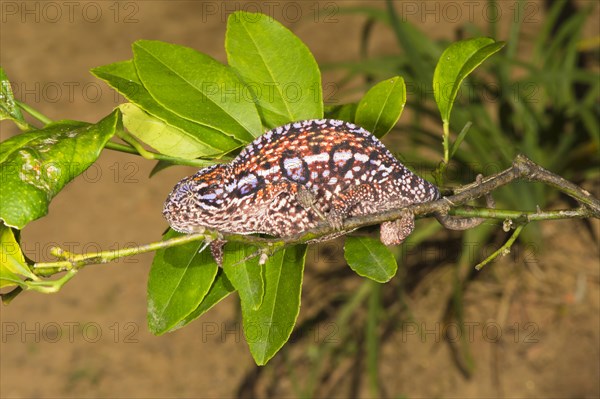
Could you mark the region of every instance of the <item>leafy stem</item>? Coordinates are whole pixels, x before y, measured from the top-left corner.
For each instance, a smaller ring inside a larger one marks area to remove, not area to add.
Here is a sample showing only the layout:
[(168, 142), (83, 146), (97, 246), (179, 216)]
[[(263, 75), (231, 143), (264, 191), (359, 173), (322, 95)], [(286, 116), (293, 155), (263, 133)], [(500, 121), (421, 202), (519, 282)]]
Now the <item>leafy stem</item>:
[(43, 293), (55, 293), (59, 291), (62, 287), (65, 284), (69, 281), (75, 276), (79, 269), (73, 268), (66, 272), (63, 276), (55, 280), (36, 281), (32, 281), (26, 282), (26, 289), (37, 291)]
[(46, 125), (52, 122), (52, 120), (34, 108), (27, 104), (20, 101), (15, 100), (15, 102), (22, 110), (27, 112), (28, 113), (33, 117), (45, 125)]
[(124, 141), (136, 150), (139, 155), (146, 159), (150, 160), (155, 159), (155, 155), (151, 152), (146, 150), (143, 146), (134, 136), (129, 133), (124, 129), (117, 130), (117, 135)]
[(525, 226), (526, 225), (520, 225), (515, 228), (513, 233), (509, 239), (498, 249), (484, 260), (475, 266), (475, 270), (480, 270), (486, 265), (497, 257), (500, 256), (504, 256), (510, 253), (510, 249), (513, 244), (516, 240)]
[(443, 124), (443, 159), (433, 173), (435, 180), (438, 185), (444, 185), (444, 176), (447, 166), (449, 162), (450, 155), (449, 146), (449, 121), (444, 119)]
[(443, 166), (447, 165), (449, 162), (449, 121), (445, 120), (443, 122), (443, 145), (444, 161)]

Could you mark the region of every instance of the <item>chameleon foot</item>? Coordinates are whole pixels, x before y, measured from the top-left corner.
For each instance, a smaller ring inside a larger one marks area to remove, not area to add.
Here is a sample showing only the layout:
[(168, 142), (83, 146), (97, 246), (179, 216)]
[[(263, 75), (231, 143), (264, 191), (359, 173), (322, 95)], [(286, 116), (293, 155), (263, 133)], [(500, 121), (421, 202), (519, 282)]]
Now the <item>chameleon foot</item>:
[(385, 245), (399, 245), (408, 237), (413, 230), (415, 225), (414, 220), (414, 216), (410, 211), (405, 211), (402, 217), (395, 220), (382, 223), (380, 227), (380, 240)]
[(325, 221), (326, 217), (316, 205), (316, 198), (315, 194), (304, 186), (299, 185), (296, 195), (296, 198), (299, 204), (305, 209), (310, 209), (314, 211), (318, 217)]
[(221, 269), (223, 266), (223, 247), (226, 242), (225, 240), (215, 239), (210, 243), (210, 247), (211, 253), (217, 264)]
[(343, 217), (342, 212), (341, 212), (334, 207), (327, 213), (327, 215), (325, 218), (330, 226), (337, 231), (342, 230), (343, 226)]

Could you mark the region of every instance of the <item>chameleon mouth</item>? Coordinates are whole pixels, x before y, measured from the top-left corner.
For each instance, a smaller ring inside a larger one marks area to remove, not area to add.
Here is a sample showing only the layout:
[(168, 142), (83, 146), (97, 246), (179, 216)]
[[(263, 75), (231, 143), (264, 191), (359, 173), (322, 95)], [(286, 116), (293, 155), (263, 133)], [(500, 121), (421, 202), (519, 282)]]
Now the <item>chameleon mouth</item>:
[(207, 228), (204, 226), (189, 226), (189, 228), (184, 231), (180, 231), (180, 232), (187, 233), (203, 233), (205, 232)]
[(204, 233), (208, 227), (206, 226), (192, 224), (186, 221), (176, 220), (169, 217), (170, 213), (164, 212), (162, 213), (169, 224), (170, 228), (178, 232), (187, 234), (196, 233)]
[(185, 233), (189, 233), (190, 225), (189, 227), (187, 221), (186, 211), (182, 209), (174, 204), (170, 195), (167, 199), (164, 205), (162, 213), (169, 225), (172, 229), (178, 232)]

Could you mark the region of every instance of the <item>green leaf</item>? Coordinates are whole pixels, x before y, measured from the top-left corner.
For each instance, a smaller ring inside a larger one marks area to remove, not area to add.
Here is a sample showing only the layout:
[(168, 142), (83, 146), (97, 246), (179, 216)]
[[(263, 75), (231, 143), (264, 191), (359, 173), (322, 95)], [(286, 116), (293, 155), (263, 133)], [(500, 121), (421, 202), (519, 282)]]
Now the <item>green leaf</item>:
[(325, 107), (325, 118), (342, 120), (348, 122), (354, 123), (356, 118), (355, 117), (358, 103), (347, 103), (347, 104), (328, 106)]
[(369, 131), (379, 138), (383, 137), (386, 134), (393, 128), (399, 119), (406, 102), (406, 89), (404, 81), (402, 77), (397, 76), (381, 82), (380, 82), (370, 89), (360, 101), (357, 108), (355, 119), (356, 123)]
[(163, 170), (176, 165), (175, 163), (167, 161), (161, 160), (159, 161), (158, 161), (150, 172), (148, 177), (152, 177)]
[(263, 302), (257, 310), (249, 309), (242, 300), (242, 310), (244, 333), (254, 360), (259, 365), (265, 365), (288, 340), (296, 321), (299, 312), (302, 281), (306, 250), (306, 245), (299, 245), (277, 252), (269, 258), (264, 266), (265, 270), (265, 293)]
[[(139, 107), (132, 103), (120, 104), (119, 108), (123, 114), (123, 123), (126, 129), (133, 135), (142, 141), (148, 144), (161, 153), (182, 158), (194, 159), (201, 155), (206, 155), (217, 150), (206, 147), (200, 149), (195, 145), (188, 145), (190, 141), (186, 139), (186, 133), (145, 112)], [(191, 140), (195, 144), (198, 142)]]
[(0, 67), (0, 120), (10, 119), (14, 121), (20, 129), (25, 130), (29, 127), (15, 101), (10, 82), (2, 67)]
[[(257, 248), (249, 245), (244, 245), (237, 243), (231, 243), (226, 245), (224, 250), (223, 267), (226, 276), (238, 292), (241, 300), (245, 307), (255, 310), (259, 308), (263, 300), (264, 290), (262, 271), (263, 267), (259, 263), (259, 256), (256, 255)], [(251, 259), (246, 259), (253, 255)]]
[(0, 264), (0, 288), (8, 287), (12, 287), (19, 286), (24, 287), (25, 283), (20, 279), (18, 275), (14, 273), (7, 268)]
[(235, 289), (224, 273), (222, 269), (219, 269), (212, 285), (210, 289), (198, 307), (194, 311), (184, 318), (182, 322), (177, 325), (178, 328), (182, 327), (201, 316), (209, 310), (216, 304), (228, 296), (231, 292), (235, 291)]
[(307, 119), (318, 119), (323, 117), (323, 103), (320, 70), (311, 52), (301, 40), (285, 27), (268, 15), (238, 11), (231, 14), (228, 19), (225, 45), (229, 64), (244, 80), (256, 101), (264, 125), (270, 128), (280, 126), (292, 121)]
[[(161, 335), (168, 331), (176, 329), (185, 324), (186, 317), (192, 313), (200, 304), (212, 285), (217, 273), (218, 266), (212, 257), (209, 250), (200, 251), (205, 245), (204, 241), (199, 241), (156, 251), (148, 279), (148, 323), (150, 331), (156, 335)], [(183, 235), (171, 230), (162, 238), (165, 240)]]
[(19, 285), (24, 286), (23, 281), (19, 276), (36, 280), (37, 278), (30, 270), (23, 255), (20, 247), (14, 236), (12, 229), (0, 223), (0, 288)]
[(474, 38), (453, 43), (443, 52), (435, 69), (433, 81), (434, 96), (444, 122), (449, 123), (452, 107), (455, 100), (462, 81), (477, 67), (484, 61), (492, 55), (500, 50), (506, 44), (503, 42), (496, 42), (490, 38)]
[(245, 143), (250, 141), (263, 133), (259, 115), (253, 100), (245, 95), (247, 88), (230, 68), (221, 64), (212, 58), (193, 49), (163, 42), (142, 40), (133, 43), (134, 62), (139, 78), (152, 97), (164, 107), (184, 118), (221, 131)]
[(96, 124), (90, 125), (81, 122), (65, 121), (52, 124), (43, 129), (20, 134), (0, 143), (0, 179), (2, 186), (0, 193), (0, 217), (8, 226), (20, 229), (30, 222), (45, 215), (51, 200), (65, 185), (88, 168), (99, 156), (104, 146), (120, 127), (121, 123), (120, 112), (116, 110)]
[(361, 276), (369, 278), (380, 283), (384, 283), (388, 281), (396, 274), (398, 266), (393, 255), (386, 246), (376, 239), (368, 237), (357, 237), (347, 236), (344, 248), (344, 255), (348, 264), (355, 272)]
[[(184, 155), (189, 154), (189, 158), (195, 158), (205, 156), (213, 156), (223, 154), (241, 146), (241, 142), (227, 134), (213, 128), (190, 121), (170, 111), (157, 102), (144, 87), (139, 79), (132, 60), (128, 60), (91, 69), (93, 74), (106, 82), (133, 103), (137, 105), (145, 111), (169, 125), (180, 130), (171, 132), (172, 135), (168, 139), (178, 143), (170, 149), (167, 145), (163, 153), (167, 155), (184, 158)], [(147, 143), (160, 151), (159, 147), (163, 147), (165, 139), (158, 137)], [(154, 141), (161, 141), (161, 143), (154, 143)]]

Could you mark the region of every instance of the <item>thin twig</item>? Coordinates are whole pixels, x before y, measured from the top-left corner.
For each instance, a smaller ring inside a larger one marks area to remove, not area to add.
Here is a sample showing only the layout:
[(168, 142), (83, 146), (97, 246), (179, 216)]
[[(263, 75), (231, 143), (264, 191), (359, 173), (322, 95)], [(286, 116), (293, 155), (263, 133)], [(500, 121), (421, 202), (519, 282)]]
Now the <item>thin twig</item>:
[(520, 234), (525, 225), (518, 225), (515, 230), (509, 239), (499, 248), (493, 253), (484, 260), (475, 266), (475, 269), (479, 271), (486, 265), (493, 260), (499, 256), (503, 256), (509, 253), (511, 247), (516, 240)]
[[(50, 252), (54, 256), (62, 260), (55, 262), (36, 263), (33, 269), (58, 269), (50, 274), (73, 269), (78, 269), (87, 265), (92, 264), (106, 263), (118, 258), (136, 255), (155, 251), (163, 248), (167, 248), (187, 244), (185, 243), (214, 238), (210, 233), (196, 233), (173, 238), (168, 240), (137, 246), (115, 250), (81, 254), (74, 254), (57, 247), (51, 248)], [(43, 276), (46, 273), (35, 270)]]

